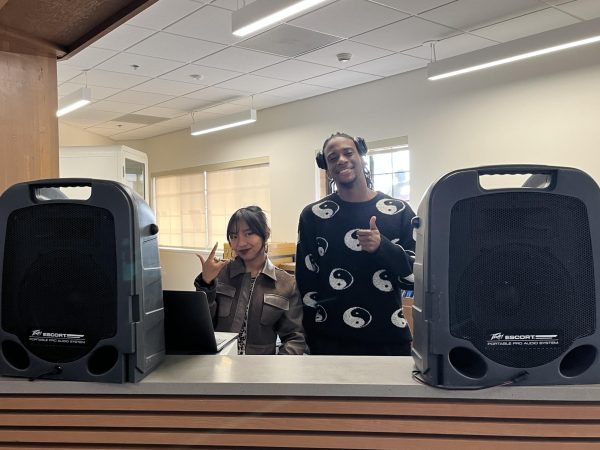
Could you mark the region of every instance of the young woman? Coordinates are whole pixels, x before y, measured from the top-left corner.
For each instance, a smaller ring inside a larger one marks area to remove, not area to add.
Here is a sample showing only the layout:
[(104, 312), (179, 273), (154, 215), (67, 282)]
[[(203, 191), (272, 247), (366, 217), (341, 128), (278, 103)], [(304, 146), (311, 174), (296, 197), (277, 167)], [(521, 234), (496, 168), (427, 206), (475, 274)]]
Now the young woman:
[(195, 281), (195, 289), (207, 292), (210, 308), (216, 331), (238, 332), (238, 354), (275, 354), (277, 335), (281, 341), (277, 354), (304, 354), (306, 346), (302, 320), (303, 308), (299, 296), (294, 277), (281, 269), (276, 268), (267, 256), (267, 243), (270, 233), (265, 213), (257, 206), (250, 206), (237, 210), (230, 219), (227, 228), (227, 238), (236, 256), (233, 260), (219, 260), (215, 258), (216, 244), (206, 259), (199, 255), (202, 265), (202, 271)]

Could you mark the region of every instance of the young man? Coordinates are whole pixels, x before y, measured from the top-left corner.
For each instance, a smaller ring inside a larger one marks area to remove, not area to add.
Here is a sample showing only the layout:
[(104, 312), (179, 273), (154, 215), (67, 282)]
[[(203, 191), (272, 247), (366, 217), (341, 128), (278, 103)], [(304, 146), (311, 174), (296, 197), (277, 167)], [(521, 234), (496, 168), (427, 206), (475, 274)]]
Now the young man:
[(296, 279), (304, 304), (304, 325), (311, 354), (410, 355), (411, 333), (402, 312), (400, 288), (411, 288), (415, 243), (412, 236), (411, 220), (414, 214), (409, 205), (402, 201), (373, 190), (369, 173), (362, 158), (368, 152), (364, 140), (337, 132), (325, 141), (322, 151), (317, 156), (317, 163), (335, 184), (337, 192), (305, 207), (300, 216), (296, 263)]

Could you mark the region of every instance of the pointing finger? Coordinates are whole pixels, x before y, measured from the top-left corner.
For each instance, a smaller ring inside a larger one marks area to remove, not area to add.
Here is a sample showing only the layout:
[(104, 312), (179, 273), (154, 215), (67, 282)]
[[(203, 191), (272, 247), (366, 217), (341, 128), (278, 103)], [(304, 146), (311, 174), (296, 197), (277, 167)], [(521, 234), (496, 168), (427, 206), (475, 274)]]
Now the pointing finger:
[(218, 246), (218, 242), (216, 242), (209, 255), (208, 258), (214, 258), (215, 253)]

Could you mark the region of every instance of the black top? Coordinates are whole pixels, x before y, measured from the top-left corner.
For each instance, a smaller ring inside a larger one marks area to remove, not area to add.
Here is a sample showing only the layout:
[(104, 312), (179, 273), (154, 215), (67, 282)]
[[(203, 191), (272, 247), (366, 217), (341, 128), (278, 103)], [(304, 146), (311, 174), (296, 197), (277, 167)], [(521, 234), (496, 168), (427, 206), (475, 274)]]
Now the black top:
[[(331, 344), (336, 341), (340, 349), (357, 344), (357, 348), (364, 348), (364, 343), (374, 343), (369, 348), (397, 344), (406, 348), (411, 339), (410, 331), (402, 313), (400, 289), (412, 289), (412, 269), (415, 245), (412, 235), (411, 219), (415, 214), (407, 203), (378, 192), (373, 199), (363, 202), (346, 202), (335, 193), (305, 207), (300, 216), (296, 264), (297, 283), (304, 303), (304, 324), (311, 353), (318, 353), (319, 341), (327, 341), (327, 353), (333, 353)], [(362, 250), (356, 236), (356, 229), (369, 229), (369, 219), (376, 215), (376, 225), (382, 235), (379, 250), (371, 254)], [(360, 354), (368, 354), (368, 351), (360, 350)]]

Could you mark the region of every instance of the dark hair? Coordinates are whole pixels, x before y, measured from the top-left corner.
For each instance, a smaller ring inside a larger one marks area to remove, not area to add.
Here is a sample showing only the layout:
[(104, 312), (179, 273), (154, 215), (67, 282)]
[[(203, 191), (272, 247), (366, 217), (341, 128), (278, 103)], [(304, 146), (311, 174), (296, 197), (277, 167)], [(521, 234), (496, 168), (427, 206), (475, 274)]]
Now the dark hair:
[[(336, 132), (326, 139), (323, 144), (321, 152), (325, 166), (327, 164), (325, 156), (325, 150), (328, 144), (332, 139), (337, 137), (341, 137), (349, 139), (353, 141), (357, 151), (358, 151), (358, 147), (355, 138), (346, 133), (342, 132)], [(363, 171), (366, 181), (367, 186), (369, 189), (373, 189), (373, 183), (370, 170), (368, 164), (364, 163), (363, 166)], [(333, 192), (335, 183), (333, 179), (329, 179), (330, 190)]]
[(227, 227), (227, 240), (231, 242), (231, 234), (238, 234), (238, 224), (241, 219), (246, 222), (250, 230), (260, 236), (265, 244), (269, 236), (270, 231), (265, 213), (259, 206), (251, 205), (253, 206), (244, 207), (239, 209), (235, 212), (233, 214), (229, 220)]

